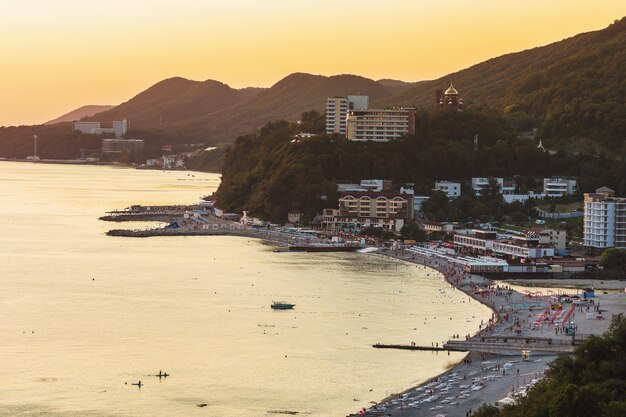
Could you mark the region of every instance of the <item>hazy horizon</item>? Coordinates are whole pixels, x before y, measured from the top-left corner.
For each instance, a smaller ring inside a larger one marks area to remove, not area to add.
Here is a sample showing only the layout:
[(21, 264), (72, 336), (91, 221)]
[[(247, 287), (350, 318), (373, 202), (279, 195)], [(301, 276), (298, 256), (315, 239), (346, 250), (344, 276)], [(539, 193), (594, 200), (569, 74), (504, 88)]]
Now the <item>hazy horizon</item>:
[(324, 75), (355, 74), (374, 79), (389, 78), (410, 81), (434, 79), (500, 55), (549, 44), (580, 33), (602, 29), (626, 14), (626, 4), (613, 0), (600, 0), (593, 3), (556, 0), (547, 4), (534, 0), (522, 3), (481, 0), (469, 4), (460, 0), (450, 0), (433, 3), (393, 0), (380, 7), (380, 2), (347, 0), (340, 2), (321, 1), (313, 3), (295, 0), (291, 2), (236, 0), (221, 5), (195, 0), (94, 1), (87, 6), (75, 0), (60, 0), (53, 3), (38, 0), (27, 0), (2, 7), (1, 33), (6, 40), (0, 48), (7, 64), (0, 68), (0, 125), (40, 124), (85, 105), (119, 104), (161, 80), (176, 76), (197, 80), (215, 79), (236, 88), (251, 87), (269, 87), (290, 73), (301, 72)]

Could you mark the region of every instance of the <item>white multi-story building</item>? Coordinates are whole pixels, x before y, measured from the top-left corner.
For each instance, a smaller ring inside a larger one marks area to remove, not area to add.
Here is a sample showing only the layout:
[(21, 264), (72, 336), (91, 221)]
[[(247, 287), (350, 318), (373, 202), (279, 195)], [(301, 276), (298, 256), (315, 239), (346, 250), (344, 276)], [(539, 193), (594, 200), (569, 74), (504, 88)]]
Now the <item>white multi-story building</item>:
[(349, 110), (361, 110), (369, 108), (369, 96), (359, 96), (353, 95), (345, 97), (328, 97), (326, 105), (326, 133), (330, 135), (335, 134), (346, 135), (346, 121)]
[(504, 194), (506, 195), (515, 193), (516, 186), (515, 181), (511, 179), (497, 178), (473, 177), (471, 182), (474, 193), (478, 196), (482, 195), (483, 190), (489, 186), (489, 182), (491, 179), (495, 180), (498, 186), (500, 194)]
[(560, 178), (544, 178), (543, 185), (543, 193), (548, 197), (561, 197), (565, 195), (570, 195), (574, 194), (577, 190), (577, 184), (576, 180)]
[(110, 133), (115, 134), (116, 138), (119, 138), (123, 136), (127, 133), (129, 124), (128, 120), (124, 120), (120, 121), (113, 121), (113, 128), (102, 128), (100, 122), (75, 122), (73, 126), (73, 130), (77, 130), (82, 133), (89, 134), (99, 134)]
[(547, 257), (552, 257), (556, 254), (554, 245), (541, 243), (541, 237), (535, 232), (531, 230), (527, 231), (524, 235), (513, 236), (508, 239), (498, 239), (496, 232), (476, 230), (467, 230), (463, 232), (457, 232), (454, 236), (454, 246), (462, 247), (472, 252), (484, 254), (489, 253), (497, 254), (509, 257), (513, 259), (519, 258), (532, 259)]
[(353, 141), (367, 141), (386, 142), (397, 139), (404, 136), (415, 134), (415, 108), (396, 108), (394, 109), (384, 109), (352, 110), (348, 112), (346, 123), (346, 138)]
[(436, 181), (434, 191), (441, 191), (445, 193), (449, 198), (455, 198), (461, 196), (461, 184), (456, 182), (444, 181)]
[(125, 120), (117, 121), (113, 121), (113, 130), (115, 134), (118, 138), (125, 135), (127, 132), (129, 127), (129, 123), (128, 120), (124, 119)]
[(583, 230), (584, 246), (592, 250), (601, 250), (612, 247), (626, 249), (626, 198), (620, 198), (614, 197), (614, 191), (606, 187), (596, 189), (596, 193), (584, 193), (584, 213)]

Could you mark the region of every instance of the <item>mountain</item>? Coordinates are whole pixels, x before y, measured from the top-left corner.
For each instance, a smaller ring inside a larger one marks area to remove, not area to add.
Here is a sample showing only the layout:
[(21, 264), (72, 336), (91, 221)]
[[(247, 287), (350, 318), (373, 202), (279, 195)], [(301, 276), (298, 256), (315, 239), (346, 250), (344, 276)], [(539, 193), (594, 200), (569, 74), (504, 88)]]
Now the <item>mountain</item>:
[(194, 81), (179, 77), (174, 77), (159, 82), (125, 102), (113, 108), (88, 119), (110, 124), (114, 120), (129, 119), (133, 129), (157, 129), (185, 119), (200, 117), (232, 105), (256, 93), (254, 89), (244, 92), (234, 89), (223, 83), (214, 80)]
[(116, 106), (108, 105), (86, 105), (79, 108), (54, 119), (44, 123), (45, 125), (49, 125), (64, 122), (71, 122), (79, 120), (85, 117), (89, 117), (97, 114), (111, 109)]
[(339, 96), (351, 94), (362, 94), (369, 95), (371, 100), (381, 100), (390, 95), (389, 91), (382, 85), (370, 79), (354, 75), (347, 75), (325, 76), (302, 73), (294, 73), (282, 79), (268, 89), (261, 91), (255, 95), (232, 106), (197, 119), (182, 121), (177, 125), (182, 128), (201, 128), (207, 132), (214, 142), (232, 142), (239, 135), (245, 134), (259, 128), (270, 121), (281, 119), (296, 121), (303, 112), (313, 109), (323, 113), (326, 101), (329, 96)]
[(420, 82), (374, 104), (383, 105), (414, 105), (427, 108), (432, 108), (435, 89), (447, 89), (451, 80), (468, 107), (484, 106), (511, 113), (519, 112), (537, 118), (544, 138), (567, 139), (574, 137), (588, 137), (610, 147), (621, 146), (626, 130), (626, 84), (623, 79), (626, 72), (626, 17), (601, 30), (585, 33), (548, 45), (494, 58), (457, 72), (446, 75), (435, 80)]
[(418, 84), (414, 82), (412, 83), (399, 80), (391, 79), (380, 79), (376, 81), (385, 87), (389, 91), (394, 93), (398, 93), (405, 90), (410, 87)]

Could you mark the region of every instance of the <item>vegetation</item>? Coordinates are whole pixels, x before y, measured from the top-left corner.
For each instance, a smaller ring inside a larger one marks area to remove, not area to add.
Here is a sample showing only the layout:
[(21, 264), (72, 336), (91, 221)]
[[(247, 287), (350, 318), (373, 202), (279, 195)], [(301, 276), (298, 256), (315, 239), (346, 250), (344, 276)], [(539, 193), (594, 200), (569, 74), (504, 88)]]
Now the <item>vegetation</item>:
[(626, 415), (626, 334), (626, 318), (621, 314), (613, 317), (609, 330), (602, 336), (591, 336), (570, 355), (562, 355), (547, 368), (546, 377), (529, 390), (527, 396), (520, 398), (517, 404), (505, 406), (502, 410), (492, 406), (482, 406), (473, 417), (619, 417)]
[[(284, 221), (289, 210), (299, 210), (312, 217), (327, 207), (336, 207), (337, 200), (336, 182), (355, 182), (368, 178), (390, 179), (396, 184), (412, 183), (418, 195), (430, 195), (433, 182), (438, 179), (467, 179), (473, 176), (507, 176), (520, 175), (520, 187), (532, 186), (532, 178), (556, 175), (569, 175), (582, 177), (578, 184), (581, 191), (591, 191), (604, 184), (626, 195), (626, 162), (612, 160), (596, 155), (578, 155), (552, 154), (538, 150), (534, 144), (524, 139), (518, 139), (511, 121), (486, 109), (482, 112), (448, 113), (431, 114), (421, 111), (417, 116), (417, 133), (413, 136), (387, 143), (360, 143), (323, 135), (308, 139), (295, 140), (294, 136), (299, 130), (297, 125), (285, 121), (269, 123), (256, 134), (239, 137), (226, 152), (222, 181), (217, 193), (220, 206), (229, 211), (248, 210), (255, 215), (278, 222)], [(529, 215), (533, 203), (504, 205), (499, 194), (492, 192), (481, 198), (473, 198), (466, 189), (465, 196), (451, 202), (435, 193), (423, 208), (438, 220), (501, 219), (506, 215), (520, 219)], [(480, 139), (478, 149), (474, 151), (474, 136), (478, 132)]]
[(620, 153), (623, 157), (626, 153), (623, 133), (626, 129), (626, 104), (623, 99), (626, 93), (622, 74), (626, 73), (626, 18), (622, 18), (603, 30), (581, 34), (549, 45), (497, 57), (452, 74), (445, 75), (437, 80), (421, 82), (383, 100), (380, 104), (387, 105), (413, 104), (419, 107), (431, 107), (434, 89), (445, 89), (452, 79), (464, 99), (468, 109), (487, 106), (508, 114), (517, 121), (518, 131), (539, 126), (539, 136), (543, 138), (544, 145), (569, 149), (577, 145), (579, 151), (588, 153), (600, 151), (609, 154)]

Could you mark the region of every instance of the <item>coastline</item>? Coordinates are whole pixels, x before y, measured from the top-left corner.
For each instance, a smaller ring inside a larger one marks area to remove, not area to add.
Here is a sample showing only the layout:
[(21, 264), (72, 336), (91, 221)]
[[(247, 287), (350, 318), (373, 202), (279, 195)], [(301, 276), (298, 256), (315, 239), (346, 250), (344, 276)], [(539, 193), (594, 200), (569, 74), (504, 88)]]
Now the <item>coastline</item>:
[[(469, 350), (466, 356), (457, 364), (435, 376), (399, 393), (386, 397), (373, 407), (349, 416), (368, 415), (399, 417), (414, 416), (418, 409), (420, 416), (431, 416), (462, 417), (484, 404), (499, 404), (513, 402), (516, 395), (523, 395), (528, 388), (542, 377), (549, 364), (558, 357), (558, 354), (548, 354), (525, 361), (521, 361), (521, 355), (515, 356), (484, 353)], [(449, 269), (444, 260), (424, 257), (414, 254), (408, 254), (401, 250), (395, 251), (387, 250), (376, 254), (428, 267), (442, 274), (445, 281), (457, 290), (463, 291), (466, 295), (488, 307), (492, 312), (494, 318), (499, 317), (498, 310), (502, 311), (506, 304), (511, 308), (515, 299), (523, 299), (525, 295), (508, 288), (503, 293), (507, 294), (503, 300), (496, 297), (478, 295), (471, 290), (480, 286), (485, 287), (492, 282), (479, 275), (463, 276), (461, 271)], [(495, 320), (492, 325), (481, 327), (474, 335), (468, 335), (470, 339), (479, 339), (483, 336), (505, 331), (506, 324)], [(601, 332), (596, 325), (593, 334), (601, 334), (608, 325), (609, 320), (604, 320)], [(618, 305), (618, 313), (626, 310), (626, 306)], [(543, 285), (543, 281), (531, 280), (536, 285)], [(622, 281), (610, 285), (620, 288)], [(480, 395), (471, 395), (470, 391), (480, 391)], [(616, 302), (622, 295), (612, 296)]]
[[(547, 298), (530, 301), (526, 295), (507, 287), (514, 282), (507, 281), (499, 287), (497, 291), (487, 290), (492, 282), (482, 276), (465, 274), (463, 270), (441, 258), (424, 256), (402, 250), (376, 249), (376, 254), (428, 267), (442, 274), (442, 278), (455, 290), (460, 290), (471, 299), (488, 307), (493, 315), (473, 334), (467, 336), (465, 341), (457, 340), (448, 341), (449, 346), (465, 345), (468, 352), (460, 362), (432, 377), (399, 393), (387, 396), (368, 409), (365, 415), (382, 415), (396, 417), (408, 417), (416, 414), (416, 409), (420, 409), (420, 416), (435, 417), (443, 411), (446, 417), (462, 417), (470, 410), (475, 410), (482, 404), (497, 404), (501, 400), (512, 402), (515, 395), (522, 393), (541, 377), (549, 363), (563, 353), (572, 352), (573, 338), (551, 334), (554, 318), (538, 328), (531, 326), (533, 314), (550, 309), (550, 302)], [(165, 235), (228, 235), (261, 239), (278, 246), (293, 243), (294, 236), (284, 235), (280, 232), (250, 228), (210, 216), (210, 227), (198, 220), (190, 218), (182, 229), (153, 229), (145, 231), (114, 231), (119, 236), (143, 237)], [(574, 286), (588, 286), (588, 281), (580, 282), (573, 280), (552, 280), (555, 287)], [(533, 279), (528, 282), (517, 279), (515, 283), (545, 287), (544, 280)], [(532, 350), (532, 360), (521, 361), (521, 349)], [(608, 326), (609, 320), (604, 320), (604, 329), (595, 326), (588, 334), (601, 334)], [(606, 284), (614, 289), (623, 289), (623, 280)], [(492, 339), (504, 339), (504, 343), (484, 343)], [(533, 304), (529, 314), (522, 305)], [(551, 346), (538, 345), (549, 338)]]

